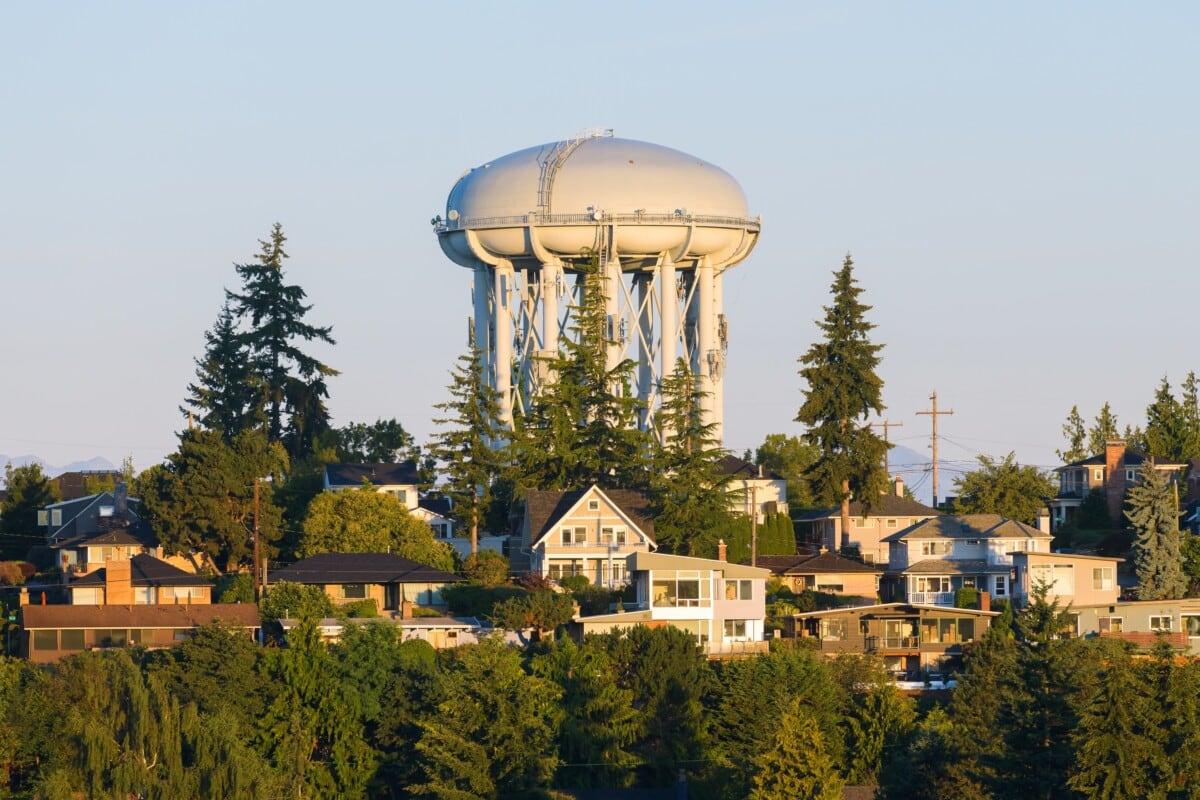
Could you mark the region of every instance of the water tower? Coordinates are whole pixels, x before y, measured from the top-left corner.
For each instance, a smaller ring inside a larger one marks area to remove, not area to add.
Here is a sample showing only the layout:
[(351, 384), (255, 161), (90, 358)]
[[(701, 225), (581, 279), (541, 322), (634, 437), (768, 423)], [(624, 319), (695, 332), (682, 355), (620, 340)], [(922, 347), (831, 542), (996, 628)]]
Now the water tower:
[(760, 218), (750, 218), (744, 193), (731, 175), (706, 161), (660, 145), (616, 138), (608, 131), (524, 149), (465, 172), (449, 193), (445, 215), (432, 221), (441, 247), (450, 260), (473, 270), (474, 329), (486, 377), (500, 395), (506, 421), (542, 389), (544, 357), (557, 353), (561, 337), (571, 335), (570, 311), (582, 292), (581, 267), (597, 257), (606, 277), (608, 314), (613, 343), (606, 354), (610, 369), (627, 357), (636, 364), (634, 390), (648, 410), (641, 425), (652, 428), (660, 383), (681, 356), (689, 363), (706, 395), (703, 412), (721, 436), (723, 420), (723, 377), (729, 329), (722, 305), (723, 274), (750, 254), (760, 233)]

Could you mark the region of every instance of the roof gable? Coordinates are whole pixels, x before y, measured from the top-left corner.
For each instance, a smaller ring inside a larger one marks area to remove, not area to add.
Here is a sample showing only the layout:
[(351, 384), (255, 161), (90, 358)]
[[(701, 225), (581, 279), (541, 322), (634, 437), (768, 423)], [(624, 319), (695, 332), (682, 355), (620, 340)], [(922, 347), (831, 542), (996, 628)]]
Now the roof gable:
[(526, 513), (528, 517), (531, 545), (536, 545), (552, 532), (555, 526), (574, 513), (588, 499), (597, 499), (604, 503), (630, 526), (645, 536), (651, 544), (655, 543), (649, 500), (645, 494), (631, 490), (615, 489), (603, 490), (593, 485), (590, 489), (571, 491), (530, 491), (526, 499)]
[[(212, 586), (211, 581), (201, 576), (189, 573), (175, 566), (149, 555), (139, 554), (130, 559), (130, 575), (131, 585), (138, 587), (183, 586)], [(71, 588), (97, 586), (105, 586), (108, 569), (101, 568), (77, 579), (70, 584)]]
[(880, 540), (885, 543), (924, 539), (982, 539), (1017, 538), (1052, 539), (1051, 535), (1032, 526), (994, 514), (968, 514), (964, 515), (942, 515), (923, 520)]

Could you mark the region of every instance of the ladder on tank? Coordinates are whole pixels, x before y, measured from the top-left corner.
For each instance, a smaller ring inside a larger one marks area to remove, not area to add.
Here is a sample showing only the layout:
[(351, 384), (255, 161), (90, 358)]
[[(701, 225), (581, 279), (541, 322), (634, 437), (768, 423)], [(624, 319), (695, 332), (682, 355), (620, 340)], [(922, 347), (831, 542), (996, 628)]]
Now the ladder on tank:
[(613, 129), (606, 129), (602, 131), (587, 131), (576, 134), (573, 138), (557, 142), (549, 153), (539, 161), (538, 215), (543, 216), (550, 214), (552, 190), (555, 178), (559, 169), (575, 150), (587, 140), (606, 136), (613, 137)]

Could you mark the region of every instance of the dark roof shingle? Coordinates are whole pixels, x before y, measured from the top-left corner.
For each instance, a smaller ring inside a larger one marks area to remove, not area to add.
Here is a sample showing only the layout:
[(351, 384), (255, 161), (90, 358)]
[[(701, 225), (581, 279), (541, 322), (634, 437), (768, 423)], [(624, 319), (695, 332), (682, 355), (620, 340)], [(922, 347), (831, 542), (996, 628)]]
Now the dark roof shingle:
[(269, 575), (271, 583), (284, 581), (303, 584), (334, 584), (357, 583), (377, 584), (400, 583), (425, 583), (442, 584), (462, 581), (461, 577), (396, 555), (385, 553), (325, 553), (311, 556), (281, 569), (275, 570)]
[[(584, 496), (592, 489), (571, 491), (529, 491), (526, 500), (526, 514), (529, 518), (531, 542), (536, 542)], [(654, 530), (649, 497), (641, 492), (623, 489), (598, 489), (637, 525), (638, 529), (653, 540)]]

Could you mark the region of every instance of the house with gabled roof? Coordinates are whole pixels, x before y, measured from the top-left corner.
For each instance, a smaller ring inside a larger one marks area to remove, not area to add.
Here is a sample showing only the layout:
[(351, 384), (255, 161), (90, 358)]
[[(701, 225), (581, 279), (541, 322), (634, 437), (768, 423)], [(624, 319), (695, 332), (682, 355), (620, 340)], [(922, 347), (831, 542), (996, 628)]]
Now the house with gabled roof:
[(1014, 552), (1050, 553), (1051, 533), (995, 514), (969, 514), (964, 515), (940, 515), (918, 522), (883, 539), (889, 548), (888, 568), (881, 583), (881, 595), (885, 601), (904, 599), (918, 605), (954, 605), (954, 592), (961, 588), (971, 588), (990, 593), (992, 597), (1009, 598), (1012, 591)]
[[(530, 491), (527, 496), (521, 530), (521, 555), (528, 558), (528, 572), (554, 580), (575, 575), (586, 576), (593, 584), (613, 588), (625, 585), (628, 580), (626, 558), (635, 553), (646, 553), (657, 549), (648, 497), (644, 493), (622, 489), (603, 489), (593, 486), (587, 489), (575, 491)], [(517, 569), (517, 560), (514, 556), (512, 565)]]
[(758, 555), (755, 565), (767, 569), (794, 593), (809, 591), (827, 592), (843, 596), (862, 598), (868, 603), (877, 599), (883, 568), (834, 553), (822, 548), (819, 552), (789, 555)]
[(730, 511), (747, 517), (754, 513), (760, 523), (768, 516), (777, 513), (788, 514), (787, 481), (779, 475), (734, 455), (726, 455), (720, 459), (717, 465), (717, 472), (727, 480), (725, 487), (730, 499)]
[(1105, 452), (1058, 467), (1054, 470), (1059, 480), (1058, 494), (1049, 501), (1052, 531), (1057, 531), (1059, 527), (1072, 521), (1084, 499), (1094, 489), (1102, 490), (1107, 501), (1110, 518), (1117, 524), (1122, 523), (1122, 508), (1127, 490), (1137, 483), (1140, 472), (1149, 464), (1156, 470), (1174, 478), (1187, 468), (1187, 464), (1152, 459), (1146, 454), (1129, 448), (1123, 440), (1115, 439), (1106, 442)]
[(903, 480), (896, 478), (894, 493), (881, 494), (868, 508), (862, 501), (852, 500), (850, 504), (850, 530), (842, 531), (840, 508), (819, 509), (802, 514), (796, 519), (801, 533), (808, 542), (835, 552), (845, 549), (857, 550), (863, 560), (871, 564), (887, 564), (890, 549), (884, 542), (885, 537), (939, 514), (937, 510), (905, 496)]
[(74, 605), (142, 605), (165, 604), (211, 604), (212, 583), (207, 578), (187, 572), (148, 554), (138, 554), (131, 557), (109, 560), (68, 584), (70, 603)]
[(268, 576), (271, 584), (285, 582), (321, 586), (334, 603), (339, 605), (366, 600), (374, 600), (378, 609), (387, 615), (404, 616), (404, 611), (415, 605), (440, 608), (444, 606), (441, 593), (444, 586), (462, 581), (462, 577), (389, 553), (324, 553), (314, 555), (272, 572)]

